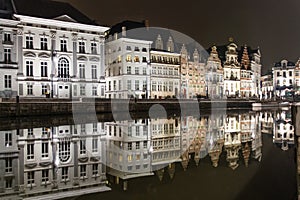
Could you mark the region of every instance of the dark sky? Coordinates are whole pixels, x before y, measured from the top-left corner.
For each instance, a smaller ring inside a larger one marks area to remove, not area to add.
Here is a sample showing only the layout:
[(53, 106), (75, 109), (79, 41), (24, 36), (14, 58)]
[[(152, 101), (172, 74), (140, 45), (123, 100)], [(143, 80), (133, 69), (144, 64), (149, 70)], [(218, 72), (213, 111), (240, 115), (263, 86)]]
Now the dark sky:
[(214, 44), (219, 45), (228, 43), (228, 37), (233, 37), (235, 42), (240, 46), (246, 44), (254, 48), (259, 46), (262, 54), (263, 70), (272, 67), (273, 63), (285, 58), (294, 62), (296, 62), (300, 56), (300, 0), (273, 1), (269, 0), (253, 0), (249, 1), (245, 0), (186, 0), (182, 1), (166, 0), (108, 0), (104, 1), (100, 0), (59, 0), (68, 2), (91, 18), (104, 25), (110, 26), (114, 24), (127, 19), (141, 21), (145, 19), (149, 20), (151, 26), (157, 26), (176, 30), (185, 34), (193, 38), (206, 48)]

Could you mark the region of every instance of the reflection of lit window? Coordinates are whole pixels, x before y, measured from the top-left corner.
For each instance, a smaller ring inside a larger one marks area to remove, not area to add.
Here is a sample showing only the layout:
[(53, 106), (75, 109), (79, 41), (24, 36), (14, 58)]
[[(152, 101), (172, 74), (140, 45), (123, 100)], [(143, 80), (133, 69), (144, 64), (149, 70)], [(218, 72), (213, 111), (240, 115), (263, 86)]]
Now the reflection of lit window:
[(136, 156), (136, 160), (139, 161), (140, 159), (140, 154), (137, 154)]
[(134, 62), (139, 62), (139, 57), (137, 56), (134, 57)]
[(121, 155), (119, 155), (119, 162), (122, 162), (123, 160), (123, 156)]
[(128, 155), (127, 158), (128, 162), (131, 162), (132, 160), (132, 155)]
[(11, 173), (12, 171), (12, 158), (5, 158), (5, 172), (7, 173)]
[(29, 160), (30, 159), (34, 159), (34, 144), (27, 144), (27, 159)]
[(34, 171), (29, 171), (31, 172), (27, 172), (27, 184), (30, 185), (34, 184), (35, 180), (34, 179)]
[(128, 143), (128, 150), (132, 150), (132, 143), (130, 143), (132, 142)]
[(80, 178), (87, 178), (87, 177), (86, 174), (87, 176), (86, 171), (86, 165), (81, 165), (80, 168)]
[(47, 184), (49, 181), (49, 170), (47, 169), (43, 170), (42, 171), (42, 184)]
[(98, 175), (98, 164), (93, 164), (92, 167), (92, 175), (94, 176)]
[(59, 158), (61, 162), (65, 162), (69, 160), (70, 156), (70, 141), (60, 141), (59, 144)]
[(131, 62), (132, 61), (131, 56), (132, 55), (127, 55), (126, 57), (126, 61), (129, 62)]
[(62, 167), (62, 180), (66, 181), (67, 179), (68, 181), (68, 167)]
[(86, 140), (85, 139), (81, 139), (80, 142), (80, 154), (86, 154)]

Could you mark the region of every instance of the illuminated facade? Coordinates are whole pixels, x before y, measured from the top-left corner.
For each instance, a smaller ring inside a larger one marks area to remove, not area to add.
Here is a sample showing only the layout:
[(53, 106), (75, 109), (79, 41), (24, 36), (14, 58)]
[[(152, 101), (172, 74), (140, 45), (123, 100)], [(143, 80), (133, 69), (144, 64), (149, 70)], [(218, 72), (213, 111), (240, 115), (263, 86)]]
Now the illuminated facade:
[(213, 46), (209, 56), (205, 67), (206, 69), (206, 84), (208, 97), (212, 99), (219, 98), (223, 98), (223, 89), (224, 85), (223, 73), (223, 69), (221, 61), (219, 58), (216, 46)]
[[(17, 96), (18, 89), (16, 81), (17, 77), (18, 67), (18, 58), (16, 53), (17, 51), (17, 32), (18, 28), (17, 27), (18, 21), (10, 19), (0, 19), (0, 30), (1, 28), (0, 35), (0, 75), (1, 73), (0, 80), (0, 97), (13, 97)], [(0, 11), (1, 13), (1, 8)]]
[(224, 94), (229, 97), (240, 97), (240, 63), (238, 62), (238, 58), (237, 45), (232, 42), (227, 46), (227, 50), (225, 54), (226, 58), (226, 59), (223, 65), (224, 65)]
[(151, 62), (151, 98), (156, 98), (175, 97), (179, 97), (180, 77), (180, 64), (179, 62), (180, 58), (180, 54), (158, 50), (150, 50)]
[(200, 57), (199, 53), (197, 49), (194, 50), (193, 55), (193, 60), (191, 60), (187, 49), (185, 45), (182, 45), (181, 52), (180, 50), (181, 58), (181, 98), (193, 98), (197, 96), (206, 96), (205, 77), (205, 64), (201, 62), (200, 61)]
[(282, 61), (275, 63), (274, 67), (272, 68), (273, 76), (273, 80), (274, 92), (277, 97), (284, 97), (288, 91), (290, 91), (293, 89), (295, 80), (294, 77), (294, 72), (295, 64), (292, 62), (286, 60), (282, 60)]
[(152, 41), (141, 40), (126, 38), (125, 29), (120, 36), (122, 38), (118, 38), (118, 33), (113, 37), (111, 36), (106, 44), (106, 98), (121, 98), (125, 99), (133, 97), (138, 98), (149, 98), (150, 94), (150, 66), (149, 64), (150, 60), (149, 58), (151, 45)]

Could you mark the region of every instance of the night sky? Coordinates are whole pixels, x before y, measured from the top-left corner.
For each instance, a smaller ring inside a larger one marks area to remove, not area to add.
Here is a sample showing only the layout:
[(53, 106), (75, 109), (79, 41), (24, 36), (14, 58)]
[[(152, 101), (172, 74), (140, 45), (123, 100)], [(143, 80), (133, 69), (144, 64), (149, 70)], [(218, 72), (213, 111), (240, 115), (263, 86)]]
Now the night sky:
[(254, 48), (259, 46), (262, 54), (263, 72), (272, 67), (273, 63), (285, 59), (296, 62), (300, 56), (300, 0), (273, 1), (251, 0), (252, 1), (230, 0), (223, 1), (211, 0), (186, 0), (182, 1), (160, 0), (108, 0), (104, 1), (100, 0), (59, 0), (61, 1), (68, 2), (92, 19), (96, 20), (99, 24), (109, 26), (113, 25), (124, 20), (132, 20), (141, 21), (145, 19), (149, 20), (150, 26), (154, 26), (172, 29), (183, 33), (191, 37), (200, 43), (203, 47), (207, 48), (214, 44), (219, 45), (228, 44), (228, 37), (233, 37), (238, 46), (246, 44)]

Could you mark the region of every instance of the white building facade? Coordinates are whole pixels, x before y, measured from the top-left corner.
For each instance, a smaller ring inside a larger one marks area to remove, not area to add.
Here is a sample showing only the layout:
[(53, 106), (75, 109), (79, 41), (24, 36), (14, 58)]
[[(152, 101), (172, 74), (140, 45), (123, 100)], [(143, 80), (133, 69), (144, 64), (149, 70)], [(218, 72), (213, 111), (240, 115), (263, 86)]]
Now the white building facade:
[(109, 28), (94, 25), (90, 25), (79, 23), (67, 16), (61, 16), (54, 19), (49, 19), (18, 15), (14, 15), (20, 22), (18, 26), (18, 34), (17, 38), (18, 46), (18, 51), (17, 53), (19, 62), (18, 77), (17, 76), (18, 83), (19, 95), (23, 97), (44, 97), (48, 94), (55, 98), (92, 97), (104, 97), (104, 89), (105, 85), (104, 76), (104, 32)]
[(18, 59), (16, 54), (18, 45), (17, 44), (17, 27), (18, 21), (9, 19), (0, 19), (0, 75), (0, 97), (13, 97), (17, 96), (18, 91), (16, 82), (18, 69)]
[(276, 96), (277, 97), (281, 98), (285, 96), (286, 96), (287, 93), (293, 90), (294, 82), (295, 82), (294, 75), (295, 64), (292, 62), (286, 60), (282, 60), (282, 61), (274, 64), (276, 65), (272, 68), (273, 76), (273, 82), (274, 92)]
[(138, 98), (149, 98), (150, 94), (150, 59), (149, 59), (151, 44), (153, 43), (150, 41), (133, 39), (122, 37), (124, 38), (115, 38), (110, 41), (106, 42), (106, 98), (119, 98), (125, 99), (133, 97)]

